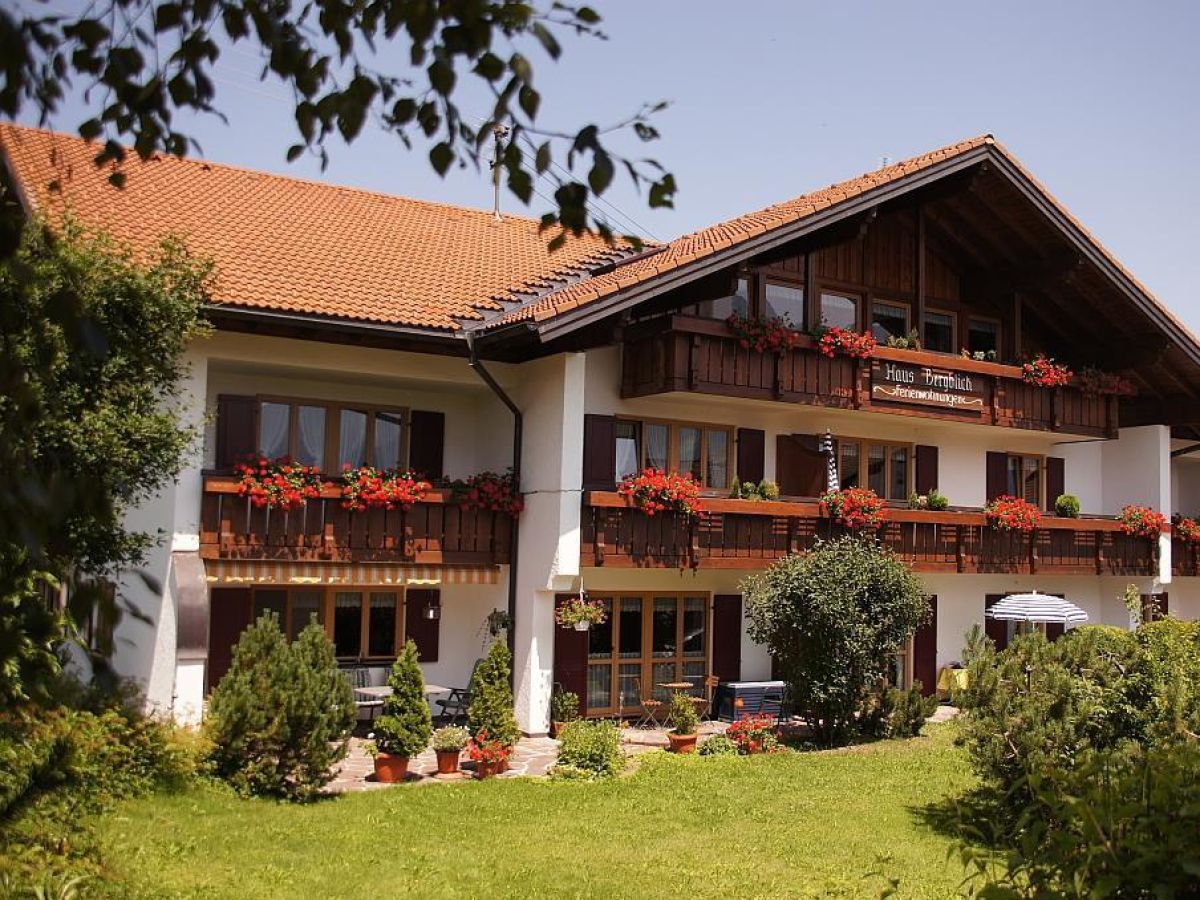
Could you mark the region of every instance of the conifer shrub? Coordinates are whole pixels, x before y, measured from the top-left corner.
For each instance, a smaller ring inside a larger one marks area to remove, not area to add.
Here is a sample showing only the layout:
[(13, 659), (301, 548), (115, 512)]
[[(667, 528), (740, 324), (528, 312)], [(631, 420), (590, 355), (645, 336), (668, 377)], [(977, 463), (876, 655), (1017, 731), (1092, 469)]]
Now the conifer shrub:
[(349, 735), (355, 722), (356, 713), (349, 682), (337, 668), (333, 647), (319, 624), (310, 624), (290, 646), (280, 630), (277, 616), (268, 612), (244, 632), (234, 650), (232, 665), (211, 695), (205, 729), (213, 745), (211, 760), (215, 773), (243, 794), (281, 797), (301, 801), (313, 798), (332, 777), (331, 767), (346, 755)]
[(624, 758), (620, 748), (621, 734), (615, 722), (604, 720), (600, 721), (574, 720), (565, 726), (559, 740), (558, 764), (587, 772), (594, 779), (611, 777), (619, 773), (624, 765)]
[(493, 643), (487, 654), (474, 673), (470, 686), (471, 698), (468, 710), (468, 724), (472, 734), (477, 736), (486, 731), (489, 739), (511, 748), (517, 743), (520, 735), (514, 712), (514, 700), (510, 684), (511, 655), (505, 643), (498, 641)]
[(393, 692), (383, 700), (383, 713), (374, 722), (375, 743), (378, 751), (400, 757), (411, 757), (426, 749), (432, 733), (431, 713), (425, 694), (425, 683), (418, 662), (418, 651), (414, 642), (409, 640), (395, 662), (388, 682)]
[(919, 735), (927, 719), (938, 707), (936, 696), (925, 697), (922, 693), (921, 681), (916, 681), (909, 690), (890, 688), (883, 693), (880, 699), (879, 716), (879, 736), (890, 738), (911, 738)]

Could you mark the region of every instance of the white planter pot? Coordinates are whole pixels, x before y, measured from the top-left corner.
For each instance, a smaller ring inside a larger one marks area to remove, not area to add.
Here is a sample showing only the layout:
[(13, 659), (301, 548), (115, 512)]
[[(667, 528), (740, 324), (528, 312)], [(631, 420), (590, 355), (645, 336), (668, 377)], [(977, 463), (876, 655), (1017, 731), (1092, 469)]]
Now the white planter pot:
[(590, 622), (586, 621), (581, 621), (576, 623), (573, 626), (576, 631), (583, 632), (590, 630)]

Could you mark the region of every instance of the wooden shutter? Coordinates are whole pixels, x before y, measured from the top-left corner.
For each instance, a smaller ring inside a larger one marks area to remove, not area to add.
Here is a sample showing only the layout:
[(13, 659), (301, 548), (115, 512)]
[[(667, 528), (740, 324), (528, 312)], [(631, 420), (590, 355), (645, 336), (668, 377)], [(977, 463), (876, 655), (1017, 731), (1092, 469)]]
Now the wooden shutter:
[[(581, 715), (587, 715), (587, 675), (589, 638), (590, 632), (556, 626), (554, 632), (553, 679), (556, 687), (564, 691), (575, 693), (579, 698)], [(556, 607), (578, 595), (575, 594), (558, 594), (555, 599)]]
[(1056, 499), (1065, 493), (1065, 459), (1058, 457), (1046, 457), (1046, 509), (1054, 512)]
[(1000, 452), (994, 452), (988, 451), (986, 458), (986, 498), (989, 502), (999, 496), (1007, 494), (1008, 490), (1008, 454)]
[(776, 477), (783, 496), (814, 497), (824, 493), (827, 483), (827, 458), (820, 451), (820, 438), (816, 435), (777, 435)]
[(589, 414), (584, 416), (584, 433), (582, 486), (584, 490), (612, 491), (616, 488), (616, 471), (615, 418), (610, 416), (594, 415)]
[(930, 619), (916, 630), (913, 639), (913, 676), (915, 681), (921, 681), (922, 695), (929, 696), (936, 691), (937, 673), (936, 657), (937, 651), (937, 595), (928, 595), (926, 599), (930, 610)]
[(750, 481), (757, 483), (765, 478), (765, 431), (757, 429), (737, 428), (736, 478), (741, 482)]
[(258, 402), (255, 396), (219, 395), (217, 403), (216, 468), (223, 470), (231, 470), (235, 464), (248, 460), (259, 452), (257, 415), (258, 411)]
[(919, 494), (926, 494), (938, 487), (939, 474), (938, 469), (938, 447), (927, 445), (918, 445), (915, 449), (915, 491)]
[(444, 476), (444, 446), (445, 414), (441, 412), (415, 410), (410, 413), (410, 438), (409, 465), (412, 470), (430, 479), (437, 479)]
[(1046, 636), (1048, 640), (1052, 642), (1057, 640), (1065, 634), (1065, 627), (1063, 623), (1046, 623)]
[[(996, 651), (1001, 651), (1007, 648), (1008, 642), (1008, 625), (1006, 621), (997, 620), (985, 617), (985, 633), (994, 643)], [(986, 594), (985, 599), (985, 609), (989, 608), (1003, 598), (1005, 594)]]
[(713, 632), (712, 643), (712, 673), (722, 681), (739, 681), (741, 675), (742, 598), (739, 594), (714, 595), (712, 623)]
[(429, 619), (425, 617), (425, 610), (432, 605), (440, 605), (440, 591), (436, 589), (423, 589), (409, 588), (405, 594), (405, 640), (412, 640), (416, 644), (420, 663), (437, 662), (440, 631), (440, 619)]
[(251, 624), (253, 612), (252, 593), (250, 588), (214, 588), (210, 592), (210, 621), (206, 675), (208, 692), (212, 690), (229, 669), (232, 661), (233, 649), (244, 630)]

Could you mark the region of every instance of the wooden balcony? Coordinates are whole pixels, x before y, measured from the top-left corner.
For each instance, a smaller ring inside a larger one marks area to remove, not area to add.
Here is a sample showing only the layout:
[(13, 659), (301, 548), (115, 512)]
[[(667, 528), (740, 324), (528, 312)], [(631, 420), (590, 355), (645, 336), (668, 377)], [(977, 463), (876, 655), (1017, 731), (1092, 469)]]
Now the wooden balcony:
[[(585, 493), (582, 529), (583, 566), (697, 569), (763, 569), (782, 556), (810, 549), (816, 539), (844, 532), (821, 514), (817, 502), (780, 502), (733, 500), (705, 500), (706, 514), (693, 520), (668, 514), (649, 517), (613, 492)], [(888, 508), (886, 521), (878, 533), (880, 540), (916, 571), (959, 573), (1074, 574), (1153, 575), (1156, 550), (1151, 541), (1125, 535), (1116, 521), (1105, 519), (1071, 519), (1044, 517), (1033, 534), (999, 532), (986, 525), (982, 512), (928, 511)]]
[[(723, 322), (687, 316), (669, 316), (631, 326), (624, 334), (622, 396), (635, 397), (677, 391), (774, 400), (817, 406), (871, 411), (1099, 437), (1116, 437), (1119, 408), (1115, 397), (1090, 395), (1075, 387), (1045, 389), (1025, 383), (1018, 367), (977, 361), (949, 355), (880, 347), (871, 360), (823, 356), (807, 336), (802, 346), (777, 354), (743, 349)], [(927, 371), (939, 382), (927, 390), (917, 391), (888, 379), (888, 363), (893, 364), (893, 372), (912, 373), (917, 380), (912, 387), (921, 389)]]
[(232, 476), (209, 475), (205, 477), (201, 516), (201, 556), (208, 559), (410, 563), (428, 565), (492, 565), (509, 563), (513, 519), (490, 511), (470, 510), (451, 502), (450, 491), (431, 491), (422, 502), (405, 511), (377, 509), (355, 513), (342, 508), (340, 487), (327, 484), (319, 499), (310, 500), (303, 508), (287, 512), (255, 507), (238, 495), (238, 480)]
[(1193, 542), (1183, 540), (1177, 536), (1172, 536), (1172, 575), (1177, 576), (1200, 576), (1200, 545)]

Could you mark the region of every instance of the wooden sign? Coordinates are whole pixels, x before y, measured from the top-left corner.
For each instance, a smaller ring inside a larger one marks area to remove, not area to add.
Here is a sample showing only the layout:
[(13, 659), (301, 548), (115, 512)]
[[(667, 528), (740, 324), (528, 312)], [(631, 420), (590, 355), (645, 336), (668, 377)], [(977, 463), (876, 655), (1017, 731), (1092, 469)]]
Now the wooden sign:
[(872, 366), (871, 398), (873, 402), (912, 404), (978, 414), (983, 411), (985, 400), (982, 384), (976, 384), (979, 376), (918, 365), (876, 360)]

